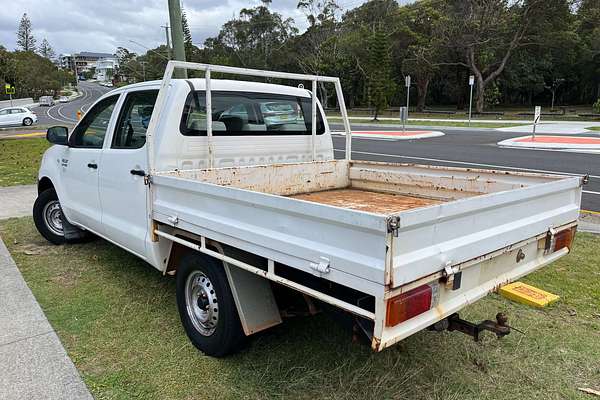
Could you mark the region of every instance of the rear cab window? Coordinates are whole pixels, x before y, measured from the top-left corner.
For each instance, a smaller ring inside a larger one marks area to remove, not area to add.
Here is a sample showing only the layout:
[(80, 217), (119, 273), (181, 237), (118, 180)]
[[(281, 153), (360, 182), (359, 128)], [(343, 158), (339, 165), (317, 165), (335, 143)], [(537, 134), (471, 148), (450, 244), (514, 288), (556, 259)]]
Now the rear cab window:
[[(311, 98), (267, 93), (223, 91), (212, 91), (212, 135), (217, 136), (247, 136), (270, 135), (311, 135), (312, 131), (311, 120)], [(186, 100), (180, 124), (180, 132), (186, 136), (206, 136), (206, 97), (204, 91), (190, 92)], [(317, 111), (317, 134), (323, 134), (325, 129), (321, 113)]]

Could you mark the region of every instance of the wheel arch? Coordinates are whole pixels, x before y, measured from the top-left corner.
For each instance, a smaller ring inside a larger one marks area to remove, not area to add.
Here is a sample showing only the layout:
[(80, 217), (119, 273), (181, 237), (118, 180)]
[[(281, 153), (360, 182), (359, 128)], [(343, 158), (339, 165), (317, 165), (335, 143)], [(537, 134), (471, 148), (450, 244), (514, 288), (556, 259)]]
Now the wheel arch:
[(39, 179), (37, 187), (38, 194), (39, 194), (48, 189), (55, 189), (55, 187), (53, 183), (50, 178), (49, 178), (45, 176), (40, 179)]

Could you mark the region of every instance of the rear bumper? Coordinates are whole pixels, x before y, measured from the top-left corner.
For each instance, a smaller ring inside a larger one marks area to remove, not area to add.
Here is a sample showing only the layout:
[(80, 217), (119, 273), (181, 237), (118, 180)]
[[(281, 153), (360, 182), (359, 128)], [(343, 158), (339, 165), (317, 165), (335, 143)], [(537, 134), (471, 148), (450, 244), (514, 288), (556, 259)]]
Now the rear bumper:
[[(420, 331), (460, 310), (466, 306), (478, 300), (502, 286), (553, 262), (569, 253), (569, 248), (563, 248), (550, 254), (545, 254), (541, 239), (536, 239), (522, 245), (515, 246), (498, 256), (486, 259), (474, 264), (463, 270), (461, 289), (451, 290), (440, 284), (438, 298), (430, 310), (404, 322), (392, 327), (386, 327), (384, 320), (379, 322), (382, 327), (380, 338), (374, 335), (372, 342), (372, 349), (380, 351), (415, 333)], [(519, 253), (526, 255), (518, 263), (516, 260)], [(385, 319), (385, 315), (377, 317)]]

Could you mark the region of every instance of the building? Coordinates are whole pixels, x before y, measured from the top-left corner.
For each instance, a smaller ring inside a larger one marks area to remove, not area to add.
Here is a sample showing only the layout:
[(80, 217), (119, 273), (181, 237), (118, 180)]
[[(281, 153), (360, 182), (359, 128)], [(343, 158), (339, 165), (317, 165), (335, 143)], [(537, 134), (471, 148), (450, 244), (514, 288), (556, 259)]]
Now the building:
[(78, 75), (96, 68), (96, 75), (100, 66), (101, 78), (97, 78), (100, 80), (110, 80), (106, 77), (111, 77), (112, 79), (114, 69), (118, 66), (118, 61), (116, 55), (108, 53), (88, 52), (78, 52), (80, 53), (66, 54), (60, 54), (60, 66), (63, 68), (75, 71), (77, 75)]
[(115, 74), (115, 71), (118, 66), (118, 60), (114, 57), (99, 59), (96, 63), (96, 67), (95, 71), (97, 80), (103, 82), (108, 81), (112, 81)]

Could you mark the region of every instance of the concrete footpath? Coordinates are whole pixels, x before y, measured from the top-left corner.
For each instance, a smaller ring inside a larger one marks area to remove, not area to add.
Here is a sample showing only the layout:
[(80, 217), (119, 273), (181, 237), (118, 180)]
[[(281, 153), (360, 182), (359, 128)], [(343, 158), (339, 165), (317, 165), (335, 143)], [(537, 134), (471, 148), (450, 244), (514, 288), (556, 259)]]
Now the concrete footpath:
[[(65, 399), (92, 399), (91, 395), (66, 352), (59, 339), (27, 285), (2, 240), (0, 240), (0, 316), (0, 394), (0, 398), (13, 400), (38, 399), (52, 400)], [(2, 213), (0, 219), (17, 216), (30, 215), (35, 192), (35, 186), (21, 186), (8, 188), (0, 188), (0, 201), (2, 205)]]

